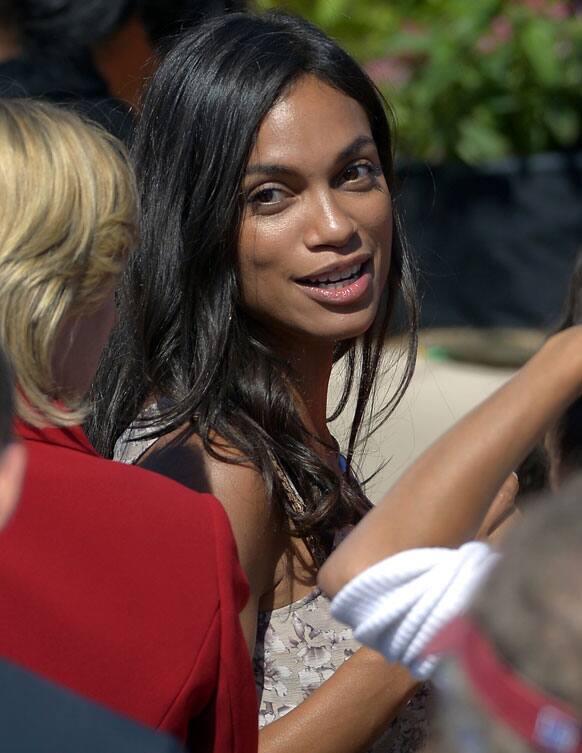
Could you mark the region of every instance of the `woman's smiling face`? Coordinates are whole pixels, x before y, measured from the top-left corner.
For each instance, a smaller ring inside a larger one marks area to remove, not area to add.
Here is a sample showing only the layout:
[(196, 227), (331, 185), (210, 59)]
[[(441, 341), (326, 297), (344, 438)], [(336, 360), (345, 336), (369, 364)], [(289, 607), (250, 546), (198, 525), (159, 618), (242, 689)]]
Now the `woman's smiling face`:
[(314, 77), (305, 75), (272, 108), (260, 127), (244, 179), (245, 210), (241, 230), (238, 261), (244, 306), (249, 313), (279, 338), (334, 342), (363, 334), (374, 321), (389, 272), (392, 237), (392, 204), (367, 116), (358, 102)]

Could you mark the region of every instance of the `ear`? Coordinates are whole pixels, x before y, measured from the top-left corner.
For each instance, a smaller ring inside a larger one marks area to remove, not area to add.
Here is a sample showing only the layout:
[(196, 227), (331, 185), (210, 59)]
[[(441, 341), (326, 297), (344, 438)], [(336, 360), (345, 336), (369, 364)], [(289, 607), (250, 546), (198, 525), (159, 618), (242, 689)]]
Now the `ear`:
[(5, 525), (16, 506), (20, 493), (24, 476), (26, 461), (26, 452), (24, 446), (18, 443), (10, 443), (0, 455), (0, 529)]

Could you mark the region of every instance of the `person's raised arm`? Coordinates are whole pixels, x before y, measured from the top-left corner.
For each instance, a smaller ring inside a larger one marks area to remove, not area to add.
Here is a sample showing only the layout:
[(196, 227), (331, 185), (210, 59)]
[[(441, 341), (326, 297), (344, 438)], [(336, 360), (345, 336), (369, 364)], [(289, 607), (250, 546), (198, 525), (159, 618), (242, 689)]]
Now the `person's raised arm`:
[(438, 546), (455, 547), (473, 536), (502, 482), (541, 437), (547, 428), (582, 391), (582, 327), (574, 327), (551, 337), (534, 357), (507, 383), (460, 421), (428, 449), (410, 468), (328, 559), (320, 571), (318, 581), (328, 595), (333, 596), (359, 573), (381, 560), (407, 549)]

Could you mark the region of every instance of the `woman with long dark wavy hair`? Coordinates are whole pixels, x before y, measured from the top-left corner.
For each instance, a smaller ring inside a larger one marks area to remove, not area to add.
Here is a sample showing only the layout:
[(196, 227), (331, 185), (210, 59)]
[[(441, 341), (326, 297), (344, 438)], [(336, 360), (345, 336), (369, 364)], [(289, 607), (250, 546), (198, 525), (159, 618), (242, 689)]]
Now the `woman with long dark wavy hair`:
[[(229, 515), (252, 594), (241, 619), (254, 662), (260, 697), (260, 750), (351, 753), (375, 744), (374, 750), (412, 750), (422, 742), (424, 692), (419, 693), (388, 728), (401, 706), (414, 692), (415, 682), (403, 669), (387, 665), (373, 652), (359, 647), (350, 632), (330, 617), (327, 600), (315, 587), (316, 572), (345, 528), (355, 524), (370, 507), (351, 466), (358, 442), (391, 413), (409, 383), (415, 358), (417, 313), (412, 270), (394, 203), (393, 142), (384, 104), (372, 82), (350, 56), (308, 22), (285, 15), (230, 14), (183, 36), (162, 62), (146, 94), (134, 148), (143, 217), (141, 248), (130, 260), (120, 301), (120, 321), (94, 391), (93, 442), (106, 455), (135, 461), (201, 491), (213, 490)], [(393, 393), (374, 413), (372, 409), (387, 335), (394, 331), (393, 312), (399, 300), (408, 343)], [(333, 417), (347, 409), (349, 396), (355, 395), (349, 440), (343, 455), (329, 430), (326, 403), (332, 365), (340, 360), (344, 367), (344, 387)]]

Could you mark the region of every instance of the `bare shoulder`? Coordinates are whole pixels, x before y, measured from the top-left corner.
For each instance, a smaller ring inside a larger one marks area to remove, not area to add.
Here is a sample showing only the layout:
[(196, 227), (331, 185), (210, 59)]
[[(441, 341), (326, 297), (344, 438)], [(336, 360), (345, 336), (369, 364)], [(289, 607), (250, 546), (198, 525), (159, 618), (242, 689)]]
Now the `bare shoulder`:
[(169, 477), (196, 491), (212, 493), (221, 502), (229, 518), (237, 544), (241, 563), (251, 583), (251, 589), (262, 593), (272, 586), (274, 572), (286, 542), (286, 537), (280, 533), (277, 514), (271, 501), (267, 496), (261, 473), (251, 464), (236, 462), (240, 457), (237, 451), (219, 444), (220, 453), (232, 458), (234, 462), (221, 461), (207, 453), (200, 438), (196, 434), (182, 440), (178, 431), (160, 438), (143, 457), (139, 465)]
[[(196, 435), (188, 436), (185, 440), (180, 437), (180, 430), (161, 437), (144, 455), (139, 464), (143, 467), (168, 477), (198, 492), (214, 494), (221, 501), (228, 512), (256, 524), (272, 516), (272, 506), (266, 495), (265, 486), (261, 475), (253, 465), (239, 462), (241, 458), (239, 451), (224, 444), (217, 444), (217, 448), (226, 460), (220, 460), (207, 453), (200, 438)], [(226, 461), (231, 458), (233, 462)]]

